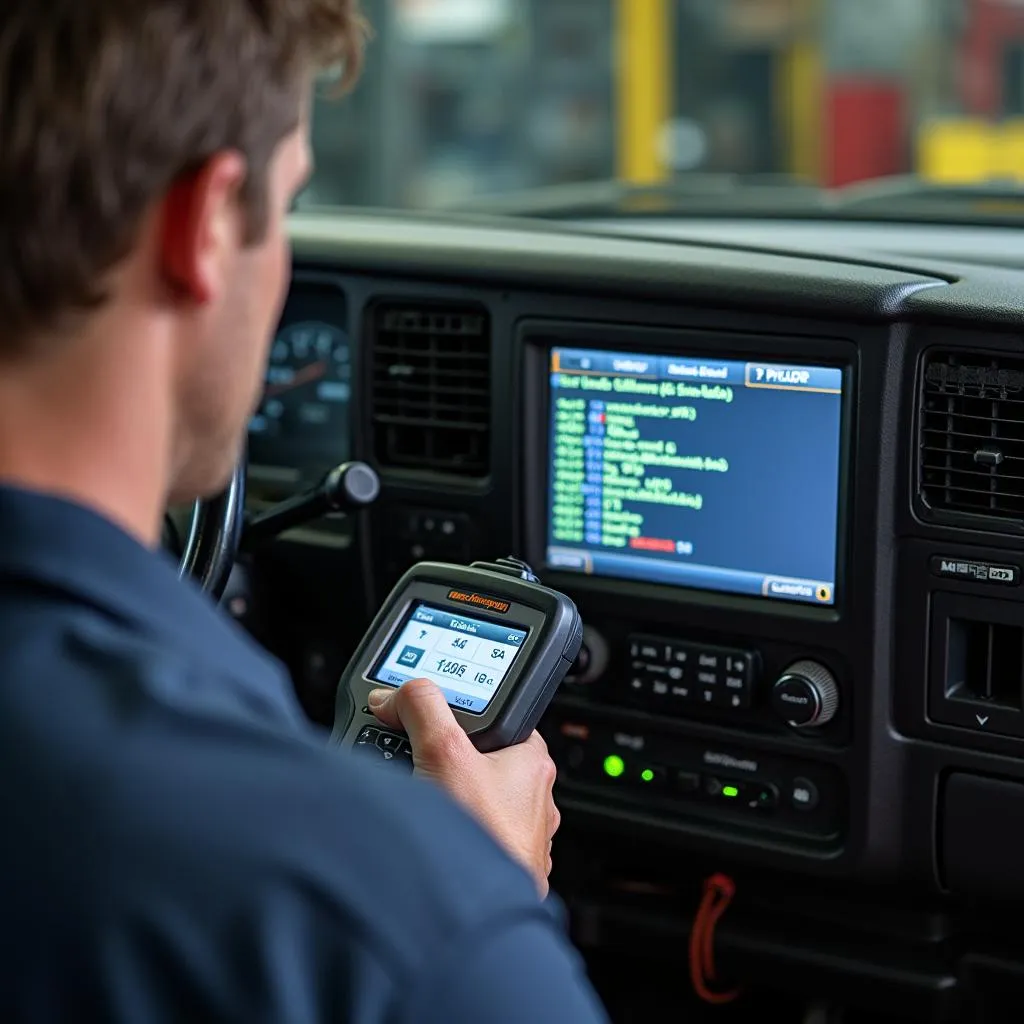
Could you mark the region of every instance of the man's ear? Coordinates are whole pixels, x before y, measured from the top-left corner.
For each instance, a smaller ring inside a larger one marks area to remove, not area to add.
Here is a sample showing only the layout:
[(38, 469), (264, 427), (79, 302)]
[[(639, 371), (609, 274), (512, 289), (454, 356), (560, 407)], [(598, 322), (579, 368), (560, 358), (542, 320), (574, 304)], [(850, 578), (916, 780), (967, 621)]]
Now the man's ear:
[(217, 154), (199, 169), (178, 179), (171, 187), (164, 201), (160, 240), (162, 271), (169, 284), (184, 297), (196, 304), (207, 304), (223, 291), (225, 278), (230, 271), (231, 255), (242, 243), (242, 230), (240, 196), (246, 177), (246, 162), (240, 154), (230, 151)]

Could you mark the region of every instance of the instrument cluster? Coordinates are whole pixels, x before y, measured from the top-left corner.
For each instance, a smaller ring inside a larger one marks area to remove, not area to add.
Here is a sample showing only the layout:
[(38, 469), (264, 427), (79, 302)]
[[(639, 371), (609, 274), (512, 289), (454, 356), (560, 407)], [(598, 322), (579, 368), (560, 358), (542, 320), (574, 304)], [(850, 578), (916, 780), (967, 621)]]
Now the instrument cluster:
[(329, 469), (347, 459), (351, 448), (351, 403), (354, 371), (345, 292), (329, 275), (297, 274), (270, 351), (262, 399), (249, 425), (250, 478), (255, 485), (276, 491), (290, 491), (309, 485)]

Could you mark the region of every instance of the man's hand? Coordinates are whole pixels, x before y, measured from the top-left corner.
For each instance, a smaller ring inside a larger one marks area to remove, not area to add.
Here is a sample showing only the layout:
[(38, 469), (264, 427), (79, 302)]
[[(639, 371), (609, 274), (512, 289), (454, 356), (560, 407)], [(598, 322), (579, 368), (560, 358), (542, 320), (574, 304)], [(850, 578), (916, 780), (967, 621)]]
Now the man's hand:
[(369, 696), (369, 707), (384, 725), (405, 730), (412, 745), (416, 773), (439, 783), (477, 819), (536, 879), (542, 895), (546, 895), (551, 867), (551, 840), (561, 821), (552, 793), (556, 770), (542, 738), (536, 733), (519, 745), (489, 754), (478, 752), (456, 720), (439, 688), (427, 679), (415, 679), (396, 690), (374, 690)]

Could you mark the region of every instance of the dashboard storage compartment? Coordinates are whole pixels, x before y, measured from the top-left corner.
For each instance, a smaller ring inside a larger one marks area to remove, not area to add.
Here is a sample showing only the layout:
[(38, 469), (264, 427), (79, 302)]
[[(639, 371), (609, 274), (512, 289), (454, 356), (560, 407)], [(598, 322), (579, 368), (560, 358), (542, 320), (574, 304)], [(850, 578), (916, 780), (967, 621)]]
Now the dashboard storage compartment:
[(947, 777), (942, 796), (939, 824), (939, 869), (942, 885), (955, 895), (973, 898), (1024, 901), (1024, 783), (990, 778), (963, 772), (953, 772)]
[(929, 715), (936, 722), (968, 728), (976, 732), (1024, 738), (1024, 632), (1020, 604), (1014, 601), (984, 599), (938, 592), (932, 598)]

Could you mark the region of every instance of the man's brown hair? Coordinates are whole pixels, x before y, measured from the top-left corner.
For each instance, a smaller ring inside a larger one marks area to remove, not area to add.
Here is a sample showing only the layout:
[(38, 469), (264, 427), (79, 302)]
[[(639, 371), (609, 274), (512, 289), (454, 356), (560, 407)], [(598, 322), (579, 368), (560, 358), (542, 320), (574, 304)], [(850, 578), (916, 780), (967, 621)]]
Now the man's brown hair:
[(147, 210), (180, 178), (195, 170), (219, 150), (238, 150), (247, 158), (248, 174), (243, 197), (250, 243), (259, 241), (267, 227), (267, 170), (277, 144), (297, 126), (310, 74), (342, 65), (345, 86), (358, 74), (366, 31), (356, 0), (0, 0), (0, 352), (55, 323), (69, 312), (102, 302), (104, 277), (131, 251)]

